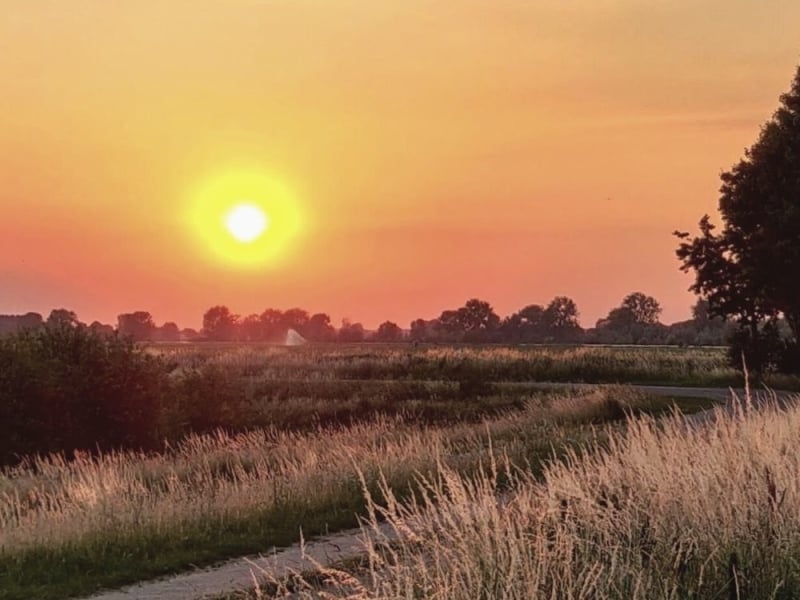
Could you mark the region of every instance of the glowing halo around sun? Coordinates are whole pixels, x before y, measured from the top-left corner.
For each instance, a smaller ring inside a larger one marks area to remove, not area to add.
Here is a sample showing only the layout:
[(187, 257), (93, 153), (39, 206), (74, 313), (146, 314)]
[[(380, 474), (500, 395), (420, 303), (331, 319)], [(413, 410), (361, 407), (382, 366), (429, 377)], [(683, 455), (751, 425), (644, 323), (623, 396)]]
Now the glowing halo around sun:
[(263, 267), (276, 264), (286, 258), (291, 249), (291, 243), (303, 229), (303, 221), (299, 204), (289, 187), (273, 175), (264, 172), (240, 170), (226, 172), (202, 182), (193, 193), (190, 204), (190, 219), (193, 231), (202, 251), (226, 266), (251, 267)]

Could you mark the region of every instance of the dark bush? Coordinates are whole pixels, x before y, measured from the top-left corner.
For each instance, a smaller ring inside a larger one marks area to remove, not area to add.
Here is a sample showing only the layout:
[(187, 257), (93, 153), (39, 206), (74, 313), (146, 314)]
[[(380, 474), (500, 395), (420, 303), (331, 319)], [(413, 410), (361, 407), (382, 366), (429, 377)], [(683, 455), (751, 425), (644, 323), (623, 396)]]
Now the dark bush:
[(777, 326), (774, 322), (768, 322), (754, 332), (748, 328), (742, 327), (734, 331), (731, 337), (728, 352), (729, 362), (732, 367), (741, 370), (745, 367), (749, 372), (758, 375), (776, 371), (781, 363), (781, 358), (785, 345), (781, 339)]
[(796, 375), (800, 374), (800, 344), (796, 341), (787, 341), (784, 345), (781, 351), (781, 354), (778, 365), (778, 370), (782, 373)]
[(495, 387), (490, 378), (486, 376), (478, 369), (464, 368), (458, 380), (458, 397), (461, 399), (473, 399), (492, 395), (497, 393)]
[(248, 403), (251, 395), (241, 377), (234, 376), (223, 368), (210, 364), (187, 372), (174, 386), (174, 392), (166, 411), (167, 426), (170, 437), (179, 437), (189, 432), (204, 433), (220, 428), (232, 430), (248, 428)]
[(162, 398), (169, 385), (166, 369), (161, 361), (147, 355), (128, 340), (113, 336), (102, 336), (85, 327), (68, 324), (58, 324), (0, 339), (0, 463), (15, 463), (21, 455), (64, 451), (69, 455), (75, 450), (105, 450), (119, 448), (149, 449), (159, 445), (159, 422)]

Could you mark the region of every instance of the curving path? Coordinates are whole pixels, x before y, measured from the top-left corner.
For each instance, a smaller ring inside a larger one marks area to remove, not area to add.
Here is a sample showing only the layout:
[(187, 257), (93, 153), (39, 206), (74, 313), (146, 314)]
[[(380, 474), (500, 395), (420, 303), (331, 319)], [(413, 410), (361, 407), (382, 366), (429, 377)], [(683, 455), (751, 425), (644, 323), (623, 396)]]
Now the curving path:
[[(363, 532), (359, 529), (350, 529), (306, 543), (303, 547), (299, 544), (283, 549), (273, 549), (263, 555), (237, 558), (215, 566), (156, 580), (144, 582), (113, 591), (100, 592), (88, 598), (95, 600), (193, 600), (216, 598), (228, 594), (253, 588), (258, 575), (266, 570), (277, 579), (290, 574), (312, 569), (319, 565), (328, 565), (363, 554)], [(386, 525), (380, 533), (393, 540), (395, 533)]]
[[(279, 578), (290, 573), (310, 569), (319, 564), (328, 565), (360, 555), (363, 549), (361, 529), (350, 529), (306, 543), (304, 547), (299, 544), (282, 549), (272, 549), (263, 555), (237, 558), (219, 565), (152, 581), (143, 582), (117, 590), (101, 592), (91, 596), (86, 600), (196, 600), (216, 597), (242, 590), (252, 589), (255, 577), (264, 569), (268, 569), (274, 576)], [(694, 397), (700, 399), (710, 399), (725, 403), (726, 410), (733, 412), (732, 392), (740, 398), (745, 396), (744, 389), (675, 387), (667, 386), (636, 385), (630, 386), (649, 394), (669, 396)], [(787, 392), (767, 392), (755, 390), (757, 404), (772, 397), (784, 406), (795, 401), (800, 401), (800, 395)], [(534, 386), (543, 389), (579, 389), (595, 387), (599, 384), (542, 383)], [(686, 416), (687, 424), (702, 425), (714, 417), (714, 411), (709, 409)], [(387, 526), (382, 532), (391, 540), (394, 532)]]

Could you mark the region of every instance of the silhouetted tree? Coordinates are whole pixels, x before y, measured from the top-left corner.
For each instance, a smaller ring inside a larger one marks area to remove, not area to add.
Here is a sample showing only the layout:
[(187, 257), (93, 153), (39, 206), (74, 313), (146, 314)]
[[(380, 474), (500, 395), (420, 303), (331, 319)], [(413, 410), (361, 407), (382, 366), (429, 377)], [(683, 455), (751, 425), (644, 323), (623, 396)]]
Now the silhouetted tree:
[(485, 341), (489, 339), (491, 333), (495, 331), (500, 325), (500, 319), (489, 302), (474, 298), (467, 301), (465, 305), (457, 311), (457, 319), (465, 334), (465, 339), (472, 341)]
[(668, 329), (667, 343), (683, 345), (720, 345), (725, 343), (732, 333), (728, 325), (720, 317), (710, 317), (708, 309), (708, 303), (705, 299), (699, 298), (691, 309), (693, 317), (691, 320), (671, 324)]
[(115, 334), (115, 330), (113, 326), (106, 324), (100, 322), (95, 320), (89, 325), (89, 329), (94, 333), (101, 336), (112, 336)]
[(705, 324), (711, 319), (708, 300), (699, 297), (696, 303), (692, 307), (692, 317), (695, 322), (699, 324)]
[(228, 307), (219, 305), (211, 308), (204, 314), (203, 321), (203, 330), (206, 337), (211, 340), (220, 341), (230, 341), (236, 339), (237, 336), (238, 316), (230, 312)]
[(683, 271), (694, 271), (696, 278), (690, 289), (708, 300), (710, 314), (737, 321), (741, 330), (739, 341), (743, 348), (760, 345), (762, 334), (772, 337), (777, 316), (784, 315), (790, 331), (790, 345), (796, 345), (800, 332), (800, 276), (800, 230), (800, 67), (798, 69), (790, 90), (780, 98), (780, 106), (762, 129), (758, 139), (732, 169), (722, 174), (719, 205), (724, 228), (717, 233), (707, 214), (699, 222), (700, 235), (691, 239), (687, 232), (674, 232), (682, 241), (676, 251)]
[(619, 307), (612, 309), (606, 317), (597, 322), (596, 331), (600, 341), (608, 343), (665, 343), (667, 335), (666, 328), (658, 323), (658, 317), (661, 312), (661, 307), (655, 299), (640, 292), (636, 292), (626, 296)]
[(658, 323), (658, 318), (662, 311), (661, 307), (657, 300), (640, 292), (635, 292), (625, 297), (620, 308), (628, 312), (633, 323), (651, 325)]
[(282, 311), (274, 309), (267, 309), (261, 313), (260, 317), (263, 339), (266, 341), (274, 342), (285, 339), (286, 333), (286, 328)]
[(500, 319), (489, 303), (478, 299), (469, 299), (464, 306), (456, 310), (444, 310), (438, 318), (430, 322), (416, 322), (415, 326), (412, 322), (412, 329), (415, 336), (421, 336), (423, 324), (426, 331), (426, 339), (444, 342), (456, 342), (467, 341), (474, 342), (487, 341), (498, 331), (500, 324)]
[(436, 341), (457, 342), (462, 341), (464, 336), (464, 328), (462, 323), (461, 316), (457, 310), (444, 310), (441, 314), (431, 325), (434, 331)]
[(116, 448), (155, 448), (159, 446), (159, 420), (162, 400), (169, 392), (170, 382), (163, 364), (140, 349), (128, 338), (98, 335), (89, 327), (78, 327), (66, 321), (0, 340), (0, 464), (11, 463), (26, 454), (81, 450), (108, 450)]
[(530, 340), (523, 339), (522, 322), (517, 312), (502, 319), (498, 332), (500, 338), (503, 342), (516, 343), (529, 342)]
[(522, 338), (526, 341), (531, 341), (542, 338), (546, 324), (545, 313), (545, 309), (540, 305), (533, 304), (527, 306), (520, 310), (517, 314), (522, 332)]
[(543, 341), (545, 336), (544, 308), (537, 304), (532, 304), (509, 316), (504, 319), (500, 326), (500, 335), (503, 341), (515, 344), (523, 343), (526, 344)]
[(382, 342), (398, 342), (402, 340), (403, 336), (403, 331), (398, 325), (390, 321), (386, 321), (379, 326), (373, 338), (375, 341)]
[(310, 318), (308, 312), (299, 308), (292, 308), (287, 310), (283, 313), (282, 320), (283, 325), (286, 331), (292, 329), (305, 336), (306, 334), (306, 327)]
[(621, 307), (617, 307), (610, 310), (607, 316), (598, 320), (596, 324), (596, 329), (606, 329), (614, 331), (621, 331), (629, 329), (634, 323), (633, 315), (628, 309)]
[(199, 332), (192, 328), (185, 328), (181, 330), (181, 340), (186, 341), (193, 341), (197, 340), (200, 336)]
[(240, 338), (245, 341), (263, 341), (265, 338), (263, 325), (260, 316), (256, 314), (251, 314), (242, 319), (239, 325)]
[(133, 313), (120, 314), (118, 317), (118, 325), (117, 330), (121, 336), (130, 337), (136, 341), (148, 341), (153, 339), (156, 327), (152, 317), (150, 313), (145, 311), (137, 311)]
[(42, 315), (34, 312), (28, 312), (20, 317), (19, 322), (19, 330), (32, 330), (39, 329), (44, 323)]
[(330, 316), (323, 313), (317, 313), (310, 317), (306, 326), (304, 335), (309, 341), (328, 342), (335, 340), (336, 336), (336, 331), (331, 322)]
[(549, 303), (542, 316), (543, 325), (548, 337), (554, 341), (567, 342), (579, 341), (582, 331), (578, 321), (579, 313), (576, 303), (570, 298), (563, 296), (557, 296)]
[(361, 323), (353, 323), (346, 319), (343, 319), (341, 328), (338, 333), (338, 338), (340, 342), (351, 343), (356, 343), (364, 341), (365, 337), (365, 329)]
[(23, 315), (0, 315), (0, 335), (12, 334), (27, 330), (33, 330), (41, 328), (44, 324), (43, 316), (38, 313), (30, 312)]
[(62, 309), (53, 309), (48, 316), (46, 323), (47, 326), (58, 326), (63, 325), (76, 326), (80, 324), (80, 322), (75, 312), (70, 310), (61, 308)]
[(166, 322), (161, 327), (157, 328), (154, 335), (159, 341), (168, 342), (172, 342), (179, 341), (181, 338), (180, 330), (177, 324), (173, 322)]
[(409, 339), (414, 342), (418, 342), (427, 341), (430, 337), (432, 333), (429, 326), (429, 322), (420, 318), (411, 322), (410, 327)]

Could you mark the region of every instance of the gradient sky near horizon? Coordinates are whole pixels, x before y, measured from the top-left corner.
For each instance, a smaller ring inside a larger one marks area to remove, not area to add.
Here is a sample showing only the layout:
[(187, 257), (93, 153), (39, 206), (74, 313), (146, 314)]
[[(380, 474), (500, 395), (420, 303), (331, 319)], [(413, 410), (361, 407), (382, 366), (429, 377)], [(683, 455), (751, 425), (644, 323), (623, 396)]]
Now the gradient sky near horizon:
[[(689, 318), (691, 277), (678, 271), (673, 229), (693, 230), (703, 213), (716, 214), (720, 173), (740, 158), (787, 90), (800, 60), (800, 3), (795, 0), (394, 0), (143, 0), (125, 3), (102, 0), (3, 0), (0, 15), (0, 313), (42, 312), (61, 306), (74, 309), (82, 320), (114, 322), (121, 311), (149, 310), (157, 321), (197, 327), (207, 307), (224, 303), (240, 314), (298, 306), (375, 326), (387, 318), (406, 326), (415, 317), (431, 318), (476, 296), (490, 301), (501, 315), (564, 294), (577, 301), (583, 326), (591, 326), (633, 290), (653, 295), (662, 303), (664, 323)], [(237, 168), (267, 174), (290, 192), (303, 224), (275, 258), (255, 269), (224, 263), (199, 241), (189, 215), (197, 189)]]

